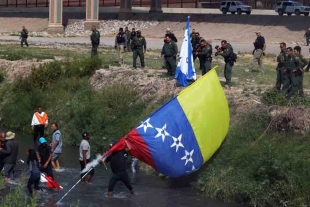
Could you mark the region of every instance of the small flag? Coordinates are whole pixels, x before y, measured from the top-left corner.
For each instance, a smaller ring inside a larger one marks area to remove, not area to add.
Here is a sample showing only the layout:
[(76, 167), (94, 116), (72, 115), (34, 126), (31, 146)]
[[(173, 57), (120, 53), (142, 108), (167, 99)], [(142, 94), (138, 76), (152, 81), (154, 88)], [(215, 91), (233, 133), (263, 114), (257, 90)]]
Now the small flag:
[(183, 86), (188, 86), (188, 80), (196, 80), (196, 76), (193, 58), (192, 52), (192, 48), (190, 36), (190, 17), (188, 17), (184, 34), (183, 43), (182, 43), (180, 55), (178, 60), (178, 64), (176, 70), (175, 79)]
[(62, 187), (57, 183), (49, 176), (45, 175), (46, 174), (41, 173), (40, 182), (45, 183), (48, 188), (53, 189), (54, 189), (54, 188), (58, 190), (62, 189)]
[[(131, 148), (130, 152), (133, 156), (151, 166), (164, 175), (171, 177), (180, 177), (191, 173), (199, 169), (204, 163), (208, 161), (217, 150), (225, 139), (229, 126), (229, 113), (228, 104), (224, 93), (217, 76), (215, 69), (212, 70), (183, 91), (177, 96), (164, 105), (143, 121), (135, 128), (127, 134), (127, 141)], [(107, 156), (115, 151), (122, 150), (126, 147), (123, 138), (104, 155)]]

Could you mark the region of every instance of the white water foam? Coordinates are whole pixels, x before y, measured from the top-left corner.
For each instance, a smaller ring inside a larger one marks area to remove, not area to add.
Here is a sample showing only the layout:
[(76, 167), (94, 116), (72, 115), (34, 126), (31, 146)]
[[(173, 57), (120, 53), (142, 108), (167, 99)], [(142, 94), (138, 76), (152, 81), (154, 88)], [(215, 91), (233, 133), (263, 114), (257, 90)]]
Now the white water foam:
[(91, 162), (87, 164), (85, 168), (81, 171), (81, 174), (85, 173), (93, 167), (94, 168), (99, 165), (99, 161), (102, 160), (104, 162), (106, 158), (101, 159), (102, 157), (102, 155), (98, 154), (97, 153), (96, 159), (95, 159)]

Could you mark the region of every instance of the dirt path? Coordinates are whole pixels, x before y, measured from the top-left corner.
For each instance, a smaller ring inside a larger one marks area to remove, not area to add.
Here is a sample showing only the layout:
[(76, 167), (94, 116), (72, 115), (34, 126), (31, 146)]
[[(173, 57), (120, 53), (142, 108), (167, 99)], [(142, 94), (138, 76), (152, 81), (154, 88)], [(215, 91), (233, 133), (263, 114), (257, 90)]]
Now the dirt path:
[[(90, 41), (88, 37), (68, 37), (64, 38), (64, 37), (55, 38), (33, 37), (29, 37), (29, 43), (33, 45), (47, 45), (59, 47), (64, 44), (81, 44), (90, 45)], [(253, 49), (252, 43), (245, 44), (247, 43), (242, 43), (232, 42), (233, 47), (236, 52), (245, 53), (251, 53)], [(147, 38), (147, 42), (148, 48), (153, 49), (161, 49), (163, 45), (163, 39)], [(8, 42), (12, 42), (19, 43), (19, 37), (13, 36), (0, 36), (0, 43), (4, 44), (8, 44)], [(114, 38), (110, 37), (101, 37), (101, 46), (114, 46)], [(267, 44), (267, 53), (278, 54), (279, 52), (279, 44)], [(303, 53), (306, 57), (310, 57), (308, 52), (308, 47), (302, 46)], [(212, 42), (213, 46), (221, 44), (219, 40), (213, 40)], [(181, 42), (178, 42), (179, 50), (181, 47)], [(292, 47), (296, 45), (294, 45), (287, 45)]]

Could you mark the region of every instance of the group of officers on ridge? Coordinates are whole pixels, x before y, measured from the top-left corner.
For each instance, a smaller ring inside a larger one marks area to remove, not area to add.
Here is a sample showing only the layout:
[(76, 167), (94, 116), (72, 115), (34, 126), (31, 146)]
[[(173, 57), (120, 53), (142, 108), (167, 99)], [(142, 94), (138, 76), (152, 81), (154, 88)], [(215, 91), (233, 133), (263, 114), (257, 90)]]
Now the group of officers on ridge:
[[(303, 80), (304, 68), (308, 65), (306, 71), (309, 71), (308, 61), (301, 55), (301, 47), (297, 46), (293, 48), (290, 47), (286, 48), (285, 42), (280, 44), (281, 51), (277, 59), (278, 62), (277, 71), (276, 87), (279, 92), (289, 96), (296, 94), (303, 96)], [(119, 56), (119, 60), (122, 65), (123, 61), (123, 52), (133, 51), (133, 69), (137, 69), (136, 62), (137, 58), (140, 57), (141, 67), (145, 68), (144, 55), (147, 48), (145, 39), (141, 34), (140, 30), (136, 31), (133, 27), (131, 33), (126, 26), (125, 31), (121, 27), (115, 39), (115, 49), (117, 49)], [(212, 48), (211, 41), (208, 41), (201, 37), (200, 34), (193, 29), (190, 36), (193, 54), (193, 60), (199, 59), (201, 73), (204, 74), (211, 70), (212, 60)], [(176, 68), (177, 60), (178, 48), (176, 43), (177, 39), (171, 30), (167, 27), (161, 55), (164, 59), (163, 67), (167, 69), (168, 76), (174, 76)], [(232, 45), (225, 40), (221, 40), (221, 46), (215, 46), (216, 51), (215, 56), (219, 55), (223, 57), (225, 62), (224, 72), (224, 76), (226, 80), (225, 84), (225, 88), (231, 88), (231, 83), (232, 69), (238, 56), (234, 53)], [(257, 65), (260, 72), (264, 73), (264, 70), (262, 60), (265, 55), (266, 46), (265, 39), (261, 34), (261, 32), (256, 32), (256, 39), (253, 43), (254, 47), (253, 54), (253, 59), (251, 63), (251, 69), (254, 69)], [(96, 28), (92, 27), (93, 32), (91, 36), (92, 46), (92, 56), (97, 56), (97, 48), (100, 42), (100, 35)], [(310, 29), (306, 32), (310, 33)]]

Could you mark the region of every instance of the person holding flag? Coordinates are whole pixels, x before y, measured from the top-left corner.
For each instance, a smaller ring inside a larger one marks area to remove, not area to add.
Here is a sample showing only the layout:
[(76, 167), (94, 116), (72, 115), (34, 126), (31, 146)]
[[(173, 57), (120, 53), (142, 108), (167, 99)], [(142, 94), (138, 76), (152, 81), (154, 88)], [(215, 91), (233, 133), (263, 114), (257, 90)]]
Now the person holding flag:
[(194, 63), (193, 58), (192, 47), (190, 39), (190, 17), (188, 17), (188, 18), (185, 29), (183, 41), (181, 48), (180, 57), (179, 55), (178, 64), (176, 69), (176, 73), (174, 78), (179, 82), (179, 84), (185, 87), (188, 86), (188, 80), (196, 80), (196, 77)]
[(34, 189), (37, 190), (35, 191), (42, 190), (39, 186), (41, 174), (40, 169), (40, 164), (37, 157), (35, 150), (31, 149), (28, 150), (28, 154), (27, 165), (29, 166), (30, 176), (27, 184), (27, 188), (31, 196), (33, 193), (32, 185), (34, 185)]

